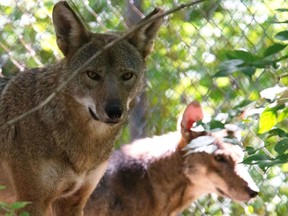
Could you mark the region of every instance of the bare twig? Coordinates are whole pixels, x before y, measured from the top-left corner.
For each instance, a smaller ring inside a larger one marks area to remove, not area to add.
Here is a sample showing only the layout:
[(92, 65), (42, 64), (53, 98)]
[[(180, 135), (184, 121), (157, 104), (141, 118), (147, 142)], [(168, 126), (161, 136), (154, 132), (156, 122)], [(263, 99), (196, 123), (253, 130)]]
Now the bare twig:
[(159, 14), (154, 16), (149, 19), (139, 23), (139, 24), (133, 27), (124, 34), (118, 38), (112, 41), (105, 46), (91, 57), (83, 64), (72, 72), (70, 77), (64, 82), (59, 85), (46, 99), (33, 108), (1, 125), (1, 127), (7, 125), (11, 125), (20, 120), (37, 111), (46, 105), (67, 85), (68, 81), (69, 82), (78, 75), (81, 70), (86, 67), (98, 56), (105, 51), (113, 46), (117, 43), (125, 39), (131, 34), (150, 22), (176, 12), (182, 9), (201, 3), (208, 0), (200, 0), (191, 2), (183, 4), (182, 4), (163, 13), (164, 14)]

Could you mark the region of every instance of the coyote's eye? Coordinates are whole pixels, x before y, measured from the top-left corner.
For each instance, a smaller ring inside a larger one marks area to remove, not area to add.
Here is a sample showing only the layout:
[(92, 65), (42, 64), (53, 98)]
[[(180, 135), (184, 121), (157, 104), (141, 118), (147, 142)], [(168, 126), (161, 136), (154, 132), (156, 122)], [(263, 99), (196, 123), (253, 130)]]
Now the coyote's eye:
[(228, 161), (227, 160), (223, 155), (215, 155), (215, 157), (214, 157), (216, 161), (224, 163)]
[(101, 78), (101, 76), (97, 73), (93, 71), (87, 70), (89, 71), (86, 71), (88, 77), (94, 80), (95, 80), (99, 81)]
[(122, 80), (127, 81), (131, 79), (133, 79), (131, 78), (135, 75), (131, 72), (126, 72), (128, 73), (125, 73), (121, 76)]

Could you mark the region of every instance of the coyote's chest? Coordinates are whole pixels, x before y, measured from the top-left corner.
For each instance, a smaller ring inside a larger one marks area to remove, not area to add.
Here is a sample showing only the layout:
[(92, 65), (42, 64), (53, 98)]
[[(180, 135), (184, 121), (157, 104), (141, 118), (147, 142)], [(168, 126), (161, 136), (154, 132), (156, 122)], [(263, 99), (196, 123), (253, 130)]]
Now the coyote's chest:
[[(95, 167), (95, 169), (81, 173), (77, 173), (68, 166), (63, 173), (59, 173), (57, 169), (57, 165), (53, 163), (54, 164), (43, 164), (44, 169), (41, 173), (42, 180), (45, 185), (51, 187), (51, 188), (55, 187), (54, 191), (55, 191), (57, 199), (60, 198), (66, 198), (71, 196), (81, 191), (81, 188), (94, 188), (104, 173), (106, 169), (107, 165), (107, 161), (105, 161)], [(57, 179), (56, 182), (51, 181), (51, 179)]]

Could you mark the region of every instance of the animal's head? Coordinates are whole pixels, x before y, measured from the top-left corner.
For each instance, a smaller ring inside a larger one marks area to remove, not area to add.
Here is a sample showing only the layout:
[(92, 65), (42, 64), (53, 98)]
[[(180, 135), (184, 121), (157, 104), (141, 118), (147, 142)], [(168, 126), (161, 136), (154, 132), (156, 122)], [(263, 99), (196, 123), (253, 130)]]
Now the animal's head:
[(199, 196), (213, 192), (237, 201), (247, 201), (256, 196), (259, 190), (247, 170), (242, 163), (244, 153), (240, 145), (233, 143), (237, 141), (229, 129), (221, 133), (214, 134), (199, 130), (199, 127), (193, 127), (193, 123), (199, 120), (203, 117), (202, 111), (199, 103), (193, 102), (185, 110), (181, 124), (183, 141), (181, 145), (184, 159), (184, 173), (197, 191), (193, 191)]
[[(78, 102), (82, 104), (94, 120), (110, 124), (116, 124), (124, 121), (127, 117), (129, 109), (133, 106), (144, 86), (145, 59), (151, 51), (153, 46), (153, 42), (164, 19), (158, 19), (148, 23), (128, 36), (126, 39), (119, 42), (96, 57), (88, 66), (81, 69), (77, 77), (70, 82), (65, 90), (75, 97)], [(96, 53), (102, 49), (105, 45), (118, 38), (121, 34), (97, 34), (89, 32), (82, 23), (76, 14), (64, 0), (56, 4), (53, 11), (53, 20), (59, 49), (61, 50), (65, 57), (64, 61), (66, 69), (66, 73), (63, 78), (63, 81), (69, 77), (73, 71), (77, 69)], [(157, 8), (145, 18), (141, 22), (163, 13), (161, 9)]]

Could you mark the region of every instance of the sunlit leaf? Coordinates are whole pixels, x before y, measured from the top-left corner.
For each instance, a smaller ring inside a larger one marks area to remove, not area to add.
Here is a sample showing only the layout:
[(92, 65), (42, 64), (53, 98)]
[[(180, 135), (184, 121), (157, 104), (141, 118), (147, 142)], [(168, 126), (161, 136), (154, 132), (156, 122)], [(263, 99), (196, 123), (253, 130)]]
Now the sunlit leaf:
[(262, 134), (268, 131), (277, 123), (277, 119), (276, 112), (273, 110), (269, 108), (266, 108), (262, 113), (260, 116), (259, 123), (259, 128), (258, 133)]
[(287, 107), (281, 111), (280, 112), (278, 116), (277, 121), (280, 122), (288, 118), (288, 107)]

